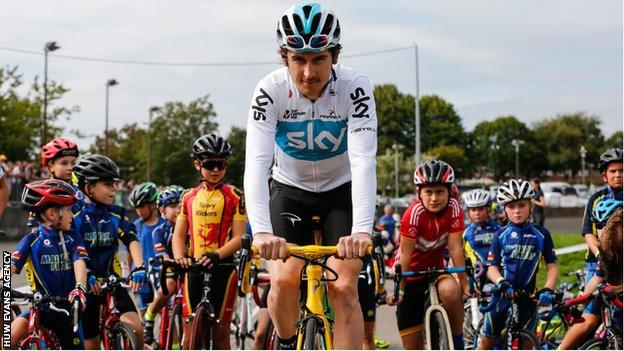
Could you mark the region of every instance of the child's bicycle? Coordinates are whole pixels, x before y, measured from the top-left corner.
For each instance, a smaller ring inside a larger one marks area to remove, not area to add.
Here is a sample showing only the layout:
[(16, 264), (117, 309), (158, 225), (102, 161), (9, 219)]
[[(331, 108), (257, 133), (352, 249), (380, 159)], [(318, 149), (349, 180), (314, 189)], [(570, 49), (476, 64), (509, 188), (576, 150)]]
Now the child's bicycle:
[[(303, 260), (305, 264), (301, 279), (307, 281), (306, 300), (301, 302), (301, 318), (298, 322), (297, 349), (310, 350), (333, 350), (333, 322), (328, 316), (323, 302), (326, 298), (326, 289), (322, 282), (338, 280), (337, 273), (324, 263), (323, 259), (337, 254), (337, 247), (331, 246), (307, 245), (309, 246), (289, 246), (289, 255)], [(251, 291), (250, 276), (250, 259), (258, 253), (257, 248), (251, 246), (251, 239), (250, 235), (244, 235), (242, 239), (241, 256), (238, 280), (240, 292), (246, 294)], [(373, 255), (374, 261), (375, 279), (378, 292), (385, 282), (384, 271), (383, 252), (379, 235), (373, 235), (373, 245), (368, 247), (367, 254)], [(324, 273), (331, 274), (331, 278), (324, 277)], [(306, 278), (302, 277), (305, 270)]]
[(165, 261), (161, 255), (158, 259), (160, 269), (159, 273), (160, 286), (164, 294), (168, 296), (169, 292), (166, 282), (169, 268), (173, 269), (176, 280), (176, 293), (171, 298), (168, 304), (161, 309), (160, 320), (159, 337), (157, 343), (158, 349), (167, 350), (181, 349), (183, 338), (183, 317), (182, 313), (183, 297), (183, 283), (184, 275), (181, 273), (177, 273), (178, 269), (173, 267), (172, 261)]
[[(69, 316), (71, 313), (64, 309), (56, 307), (54, 303), (69, 303), (68, 298), (55, 296), (43, 295), (38, 292), (32, 294), (24, 293), (11, 289), (10, 290), (11, 299), (23, 299), (28, 301), (30, 305), (30, 310), (27, 336), (18, 344), (21, 349), (32, 349), (36, 350), (51, 349), (61, 349), (61, 346), (56, 335), (52, 331), (40, 325), (40, 308), (44, 307), (52, 311)], [(76, 298), (71, 304), (71, 308), (73, 331), (76, 332), (79, 326), (79, 302)]]
[(533, 332), (524, 328), (520, 320), (520, 314), (518, 304), (519, 300), (528, 298), (533, 299), (533, 295), (530, 291), (517, 290), (509, 297), (501, 291), (494, 291), (491, 299), (488, 305), (480, 308), (481, 313), (486, 313), (495, 309), (501, 301), (509, 301), (509, 313), (503, 333), (505, 342), (502, 346), (509, 350), (528, 350), (539, 349), (540, 345), (536, 339)]
[(439, 269), (433, 269), (417, 271), (409, 271), (403, 272), (400, 264), (395, 265), (394, 284), (394, 303), (398, 302), (399, 294), (399, 286), (402, 279), (410, 277), (425, 276), (428, 283), (427, 298), (424, 302), (426, 306), (423, 331), (425, 344), (425, 349), (431, 350), (435, 349), (446, 350), (454, 348), (450, 324), (447, 312), (443, 307), (439, 300), (437, 289), (437, 278), (441, 275), (455, 273), (463, 273), (469, 271), (468, 274), (472, 274), (470, 268), (464, 267), (451, 267)]
[[(192, 315), (193, 320), (189, 342), (189, 349), (214, 349), (214, 332), (215, 326), (219, 321), (217, 313), (214, 306), (210, 300), (210, 292), (212, 288), (214, 276), (213, 275), (215, 266), (208, 268), (197, 263), (192, 263), (190, 267), (184, 268), (174, 261), (163, 261), (163, 266), (162, 271), (166, 271), (165, 267), (170, 267), (180, 274), (193, 271), (201, 273), (203, 278), (202, 291), (202, 298), (196, 307)], [(236, 263), (232, 262), (219, 262), (218, 267), (236, 267)], [(162, 274), (161, 276), (161, 287), (163, 287), (163, 292), (167, 295), (166, 283), (162, 281)]]
[(613, 314), (616, 309), (623, 309), (621, 290), (616, 290), (613, 286), (603, 283), (590, 295), (582, 295), (577, 298), (581, 303), (586, 303), (592, 296), (600, 302), (602, 306), (602, 320), (604, 329), (593, 338), (583, 344), (580, 348), (588, 350), (597, 349), (603, 350), (607, 349), (612, 350), (619, 350), (623, 349), (622, 331), (619, 326), (613, 323)]
[(536, 338), (542, 349), (556, 349), (566, 335), (568, 330), (573, 324), (583, 322), (582, 311), (575, 306), (583, 302), (577, 298), (568, 298), (568, 290), (556, 289), (552, 306), (538, 308), (538, 313), (540, 321), (536, 334)]
[(137, 337), (132, 327), (128, 324), (120, 320), (120, 313), (116, 306), (116, 293), (117, 289), (125, 289), (129, 288), (128, 284), (130, 280), (129, 278), (123, 278), (112, 275), (107, 278), (99, 279), (102, 290), (105, 294), (105, 303), (100, 312), (100, 339), (103, 344), (104, 349), (109, 350), (135, 350), (140, 348), (144, 345), (139, 345)]

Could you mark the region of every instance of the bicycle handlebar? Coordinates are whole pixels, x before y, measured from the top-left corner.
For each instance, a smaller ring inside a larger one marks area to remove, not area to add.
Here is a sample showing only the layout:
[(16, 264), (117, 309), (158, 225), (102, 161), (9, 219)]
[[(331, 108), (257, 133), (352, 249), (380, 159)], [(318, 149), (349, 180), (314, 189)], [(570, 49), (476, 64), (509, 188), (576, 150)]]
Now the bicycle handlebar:
[[(11, 294), (11, 298), (19, 299), (23, 299), (36, 305), (46, 304), (50, 310), (70, 316), (70, 312), (62, 308), (55, 307), (54, 303), (70, 303), (67, 297), (44, 295), (39, 292), (31, 293), (23, 293), (13, 289), (9, 289)], [(80, 302), (77, 297), (72, 301), (71, 313), (73, 317), (72, 322), (74, 332), (78, 330), (79, 322)], [(6, 289), (2, 288), (2, 292)]]
[[(169, 293), (166, 282), (166, 274), (167, 268), (172, 268), (176, 271), (180, 273), (190, 272), (191, 271), (200, 272), (214, 269), (214, 266), (209, 268), (205, 266), (194, 261), (189, 267), (183, 267), (175, 261), (171, 260), (165, 260), (163, 256), (159, 256), (158, 261), (161, 268), (159, 274), (160, 282), (160, 286), (163, 292), (163, 294), (168, 295)], [(236, 267), (236, 263), (232, 262), (219, 262), (218, 266)]]
[(406, 278), (420, 276), (436, 276), (444, 274), (455, 273), (467, 273), (470, 277), (472, 274), (472, 267), (468, 258), (466, 261), (466, 266), (450, 267), (444, 268), (440, 268), (424, 270), (412, 271), (407, 271), (403, 272), (401, 264), (395, 264), (394, 283), (394, 289), (393, 302), (396, 303), (399, 297), (400, 285), (402, 278)]

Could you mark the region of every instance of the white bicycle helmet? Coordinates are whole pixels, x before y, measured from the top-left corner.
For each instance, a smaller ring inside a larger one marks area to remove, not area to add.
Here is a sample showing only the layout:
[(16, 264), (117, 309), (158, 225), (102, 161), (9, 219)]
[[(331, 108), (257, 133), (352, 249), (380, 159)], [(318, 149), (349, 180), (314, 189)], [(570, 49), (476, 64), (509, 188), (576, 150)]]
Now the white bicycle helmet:
[(292, 6), (285, 11), (278, 22), (277, 31), (277, 39), (279, 46), (288, 50), (300, 53), (305, 52), (320, 52), (338, 45), (340, 40), (340, 25), (338, 20), (332, 11), (327, 7), (315, 2), (297, 4)]
[(529, 181), (524, 180), (520, 179), (513, 179), (505, 182), (502, 186), (498, 188), (497, 197), (497, 201), (502, 204), (505, 205), (510, 202), (522, 199), (531, 199), (535, 193)]
[(467, 208), (473, 208), (487, 206), (490, 204), (490, 195), (488, 191), (481, 189), (473, 189), (462, 194), (463, 201)]

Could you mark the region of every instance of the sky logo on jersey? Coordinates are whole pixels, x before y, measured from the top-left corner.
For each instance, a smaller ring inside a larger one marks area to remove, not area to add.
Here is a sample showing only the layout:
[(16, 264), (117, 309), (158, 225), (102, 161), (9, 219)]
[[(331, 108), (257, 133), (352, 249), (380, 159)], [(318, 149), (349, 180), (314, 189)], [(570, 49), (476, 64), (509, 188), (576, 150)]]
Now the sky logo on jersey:
[(309, 120), (305, 121), (278, 121), (276, 133), (276, 144), (288, 155), (297, 159), (309, 161), (317, 161), (331, 158), (343, 154), (347, 149), (347, 120), (328, 121), (320, 120)]

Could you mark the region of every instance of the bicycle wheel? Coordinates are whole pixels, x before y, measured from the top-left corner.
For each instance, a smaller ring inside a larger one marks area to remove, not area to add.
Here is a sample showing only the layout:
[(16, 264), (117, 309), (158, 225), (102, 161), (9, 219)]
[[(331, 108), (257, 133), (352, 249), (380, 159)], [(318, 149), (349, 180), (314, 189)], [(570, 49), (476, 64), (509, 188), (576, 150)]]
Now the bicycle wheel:
[(433, 345), (428, 345), (429, 349), (436, 350), (446, 350), (451, 349), (452, 340), (450, 340), (450, 336), (448, 333), (448, 328), (442, 312), (438, 310), (433, 310), (431, 314), (430, 313), (429, 326), (427, 327), (427, 331), (431, 337), (431, 344)]
[(539, 342), (535, 339), (534, 334), (525, 329), (523, 329), (517, 333), (512, 341), (511, 346), (511, 350), (535, 350), (540, 349)]
[(183, 333), (182, 314), (181, 304), (175, 304), (170, 312), (169, 323), (167, 330), (166, 349), (171, 350), (181, 349)]
[(309, 318), (306, 323), (305, 328), (303, 350), (317, 350), (321, 349), (321, 340), (322, 336), (319, 330), (318, 321), (314, 318)]
[(593, 338), (584, 343), (579, 349), (586, 350), (604, 350), (608, 349), (608, 344), (607, 339), (603, 338)]
[[(113, 349), (120, 350), (135, 350), (139, 349), (139, 344), (135, 332), (131, 326), (124, 322), (117, 322), (111, 329), (111, 337), (112, 341)], [(141, 344), (141, 349), (143, 348)]]
[[(464, 341), (465, 349), (477, 349), (477, 342), (479, 334), (479, 329), (475, 329), (472, 322), (472, 310), (470, 305), (464, 306), (464, 318), (463, 329)], [(482, 320), (479, 323), (480, 326), (482, 324)]]
[(209, 317), (209, 311), (203, 306), (199, 306), (196, 311), (192, 326), (192, 331), (190, 339), (189, 349), (207, 349), (211, 350), (214, 346), (213, 341), (214, 343), (214, 328), (213, 321)]
[(556, 349), (563, 339), (566, 334), (568, 330), (568, 326), (565, 322), (564, 318), (561, 314), (557, 312), (549, 319), (540, 323), (536, 339), (541, 346), (545, 346), (549, 349)]

